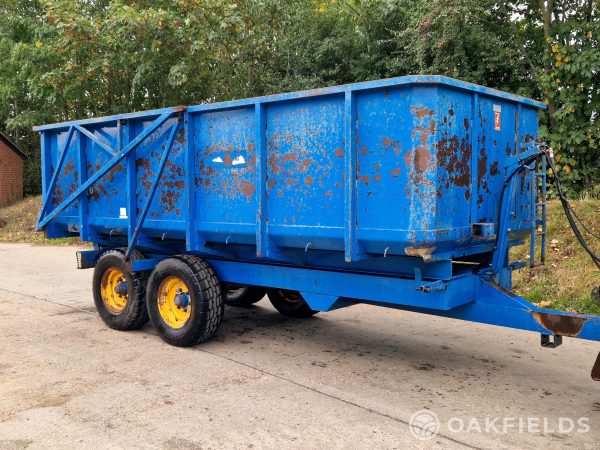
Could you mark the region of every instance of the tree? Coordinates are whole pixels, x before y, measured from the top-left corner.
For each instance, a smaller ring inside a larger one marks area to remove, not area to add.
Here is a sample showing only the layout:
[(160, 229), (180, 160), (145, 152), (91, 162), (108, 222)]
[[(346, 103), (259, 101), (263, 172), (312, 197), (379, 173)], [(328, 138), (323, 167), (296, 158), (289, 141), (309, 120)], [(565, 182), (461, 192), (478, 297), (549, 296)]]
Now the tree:
[(4, 58), (0, 70), (0, 129), (8, 133), (32, 156), (27, 164), (26, 193), (39, 192), (38, 143), (32, 125), (182, 104), (195, 104), (416, 73), (442, 74), (536, 98), (545, 99), (549, 113), (541, 115), (541, 134), (554, 147), (562, 177), (573, 193), (600, 185), (599, 122), (600, 99), (599, 0), (528, 0), (501, 2), (483, 0), (234, 0), (5, 0), (0, 7), (0, 53)]

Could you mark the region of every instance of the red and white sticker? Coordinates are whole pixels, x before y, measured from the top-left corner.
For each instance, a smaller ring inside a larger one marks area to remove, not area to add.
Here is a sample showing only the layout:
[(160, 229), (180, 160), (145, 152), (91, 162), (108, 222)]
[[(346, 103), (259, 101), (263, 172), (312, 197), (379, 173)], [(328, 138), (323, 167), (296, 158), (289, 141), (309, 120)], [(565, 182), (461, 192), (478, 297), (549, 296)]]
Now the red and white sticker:
[(494, 127), (495, 131), (500, 131), (501, 129), (501, 106), (499, 105), (493, 105), (494, 115)]

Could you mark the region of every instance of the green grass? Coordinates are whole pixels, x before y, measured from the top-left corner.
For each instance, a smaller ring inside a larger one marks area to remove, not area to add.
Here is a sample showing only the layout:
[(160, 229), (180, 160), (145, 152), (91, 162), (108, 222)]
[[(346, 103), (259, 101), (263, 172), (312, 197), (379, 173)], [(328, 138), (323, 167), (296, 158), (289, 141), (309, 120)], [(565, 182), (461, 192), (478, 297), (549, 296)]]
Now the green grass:
[[(591, 298), (592, 287), (600, 285), (600, 271), (581, 247), (568, 224), (561, 205), (558, 201), (551, 201), (548, 205), (547, 232), (547, 249), (545, 265), (532, 268), (523, 268), (513, 273), (513, 288), (518, 294), (542, 307), (594, 315), (600, 315), (600, 309)], [(584, 222), (594, 233), (600, 235), (600, 200), (589, 199), (572, 202), (573, 207)], [(529, 260), (529, 242), (524, 245), (511, 250), (511, 260)], [(594, 250), (596, 254), (600, 254), (600, 240), (584, 233), (589, 246)], [(539, 262), (539, 244), (535, 259)]]
[(81, 243), (78, 238), (71, 238), (49, 239), (45, 238), (44, 233), (36, 231), (35, 225), (41, 206), (41, 196), (35, 196), (27, 198), (8, 207), (0, 208), (0, 242), (16, 242), (35, 243), (51, 245), (71, 245)]

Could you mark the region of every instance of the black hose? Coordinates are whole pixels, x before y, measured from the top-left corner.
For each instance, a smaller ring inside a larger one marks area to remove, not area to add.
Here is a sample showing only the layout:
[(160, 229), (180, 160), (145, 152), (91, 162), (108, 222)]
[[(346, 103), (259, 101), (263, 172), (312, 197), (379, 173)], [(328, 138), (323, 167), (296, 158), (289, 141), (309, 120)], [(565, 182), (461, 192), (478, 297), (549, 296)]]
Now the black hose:
[(496, 234), (494, 249), (498, 248), (497, 247), (500, 234), (502, 210), (504, 195), (507, 187), (515, 175), (523, 170), (533, 170), (527, 166), (540, 157), (541, 152), (536, 154), (532, 155), (526, 159), (508, 176), (503, 185), (501, 191), (499, 202), (498, 215), (497, 217), (498, 223), (497, 227), (498, 231)]
[[(599, 239), (600, 237), (588, 229), (588, 228), (578, 216), (573, 208), (568, 201), (561, 186), (552, 155), (546, 148), (541, 148), (539, 153), (532, 155), (526, 159), (508, 176), (503, 185), (500, 196), (498, 216), (498, 230), (501, 230), (501, 215), (503, 202), (505, 191), (514, 176), (524, 170), (535, 170), (527, 167), (543, 154), (546, 156), (554, 176), (554, 180), (559, 198), (563, 207), (567, 219), (578, 241), (582, 247), (591, 258), (598, 268), (600, 268), (600, 257), (590, 249), (577, 224), (577, 221), (587, 233)], [(495, 248), (497, 248), (500, 232), (496, 233)]]

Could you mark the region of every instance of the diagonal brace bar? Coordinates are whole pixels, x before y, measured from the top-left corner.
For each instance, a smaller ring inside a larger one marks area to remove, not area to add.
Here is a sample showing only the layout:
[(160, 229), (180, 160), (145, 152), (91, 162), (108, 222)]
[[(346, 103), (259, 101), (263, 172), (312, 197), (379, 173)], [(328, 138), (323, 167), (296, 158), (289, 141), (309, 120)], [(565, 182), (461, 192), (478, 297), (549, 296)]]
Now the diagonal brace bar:
[(91, 132), (80, 125), (75, 125), (78, 131), (79, 131), (87, 137), (92, 141), (103, 149), (112, 156), (113, 156), (118, 152), (115, 150), (107, 144), (103, 142), (92, 133)]
[(50, 198), (52, 198), (52, 194), (56, 183), (63, 166), (74, 132), (74, 128), (72, 125), (69, 129), (67, 137), (63, 145), (61, 153), (60, 152), (57, 166), (50, 183), (46, 192), (46, 196), (43, 201), (43, 202), (38, 219), (38, 222), (42, 217), (47, 208)]
[(39, 231), (51, 220), (59, 214), (84, 192), (115, 166), (128, 154), (140, 144), (145, 139), (157, 129), (177, 111), (169, 111), (162, 114), (147, 128), (143, 131), (123, 149), (119, 152), (95, 174), (84, 183), (72, 194), (59, 205), (42, 220), (38, 221), (37, 227)]
[(126, 252), (125, 257), (127, 261), (130, 257), (139, 233), (147, 216), (149, 210), (155, 195), (159, 183), (174, 142), (175, 136), (181, 120), (181, 115), (172, 127), (161, 159), (147, 198), (137, 224), (136, 225)]

